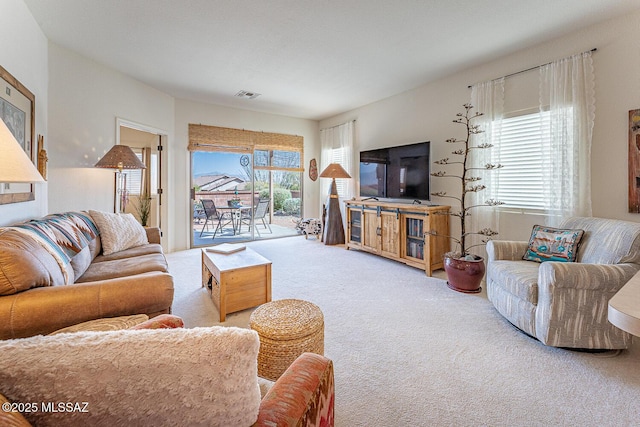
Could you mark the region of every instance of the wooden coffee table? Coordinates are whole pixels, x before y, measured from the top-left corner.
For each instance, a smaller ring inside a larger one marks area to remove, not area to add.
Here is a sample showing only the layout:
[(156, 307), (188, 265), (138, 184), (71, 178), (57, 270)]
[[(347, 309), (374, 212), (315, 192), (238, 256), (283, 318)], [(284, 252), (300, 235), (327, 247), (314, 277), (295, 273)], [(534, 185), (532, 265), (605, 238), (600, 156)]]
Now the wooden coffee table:
[(220, 314), (220, 322), (224, 322), (227, 314), (253, 307), (271, 301), (271, 261), (249, 248), (229, 254), (208, 252), (202, 248), (202, 286), (210, 286), (212, 299)]

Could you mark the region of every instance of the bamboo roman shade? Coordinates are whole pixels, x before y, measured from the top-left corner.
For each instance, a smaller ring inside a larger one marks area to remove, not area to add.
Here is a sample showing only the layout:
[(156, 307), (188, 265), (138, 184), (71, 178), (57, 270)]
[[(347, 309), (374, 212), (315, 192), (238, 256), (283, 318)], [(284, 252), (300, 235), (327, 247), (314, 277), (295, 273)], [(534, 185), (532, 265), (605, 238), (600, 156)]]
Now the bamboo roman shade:
[(238, 129), (204, 125), (196, 124), (189, 124), (189, 138), (188, 151), (215, 151), (238, 152), (252, 152), (255, 150), (278, 150), (303, 152), (303, 137), (294, 135), (253, 131)]

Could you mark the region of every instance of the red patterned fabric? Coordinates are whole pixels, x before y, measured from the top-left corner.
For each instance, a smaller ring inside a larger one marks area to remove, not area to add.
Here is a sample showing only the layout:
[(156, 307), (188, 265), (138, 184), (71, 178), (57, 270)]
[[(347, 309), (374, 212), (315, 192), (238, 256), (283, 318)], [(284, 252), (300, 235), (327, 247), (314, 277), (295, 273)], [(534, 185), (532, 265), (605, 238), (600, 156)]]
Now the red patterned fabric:
[(159, 329), (180, 328), (184, 327), (184, 321), (179, 317), (174, 315), (166, 314), (162, 314), (134, 326), (128, 329)]
[(331, 360), (314, 353), (302, 353), (276, 382), (261, 402), (258, 419), (254, 426), (307, 426), (330, 427), (334, 426), (334, 401), (335, 397), (333, 365)]

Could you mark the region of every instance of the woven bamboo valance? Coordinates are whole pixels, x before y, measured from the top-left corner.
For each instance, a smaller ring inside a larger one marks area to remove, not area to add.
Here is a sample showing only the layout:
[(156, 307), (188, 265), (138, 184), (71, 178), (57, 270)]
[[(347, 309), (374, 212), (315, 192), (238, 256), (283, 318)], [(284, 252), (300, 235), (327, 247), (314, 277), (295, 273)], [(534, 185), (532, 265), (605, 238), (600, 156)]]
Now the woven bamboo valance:
[(273, 150), (294, 151), (303, 152), (303, 137), (294, 135), (252, 131), (247, 130), (195, 124), (189, 124), (189, 138), (188, 151), (216, 151), (239, 152), (252, 152), (255, 150)]

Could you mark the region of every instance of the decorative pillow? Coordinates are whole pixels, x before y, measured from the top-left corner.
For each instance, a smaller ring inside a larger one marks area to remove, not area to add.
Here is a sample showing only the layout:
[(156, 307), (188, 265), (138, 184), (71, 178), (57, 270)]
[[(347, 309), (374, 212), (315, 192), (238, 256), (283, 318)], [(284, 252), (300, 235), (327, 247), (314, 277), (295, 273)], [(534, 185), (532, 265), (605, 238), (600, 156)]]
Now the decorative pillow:
[(0, 341), (0, 382), (3, 394), (13, 402), (71, 402), (74, 411), (50, 411), (24, 412), (25, 418), (34, 425), (51, 426), (116, 426), (120, 425), (177, 426), (251, 426), (257, 419), (261, 399), (257, 376), (258, 334), (253, 330), (230, 327), (211, 327), (187, 329), (127, 330), (104, 332), (83, 332)]
[(132, 214), (128, 214), (110, 213), (90, 210), (89, 212), (100, 232), (103, 252), (104, 255), (109, 255), (116, 252), (134, 247), (143, 245), (148, 243), (146, 232), (142, 226), (135, 218)]
[(575, 262), (580, 242), (585, 230), (573, 229), (561, 229), (539, 225), (534, 225), (530, 239), (528, 248), (523, 257), (524, 260), (539, 262), (551, 261), (570, 262)]

